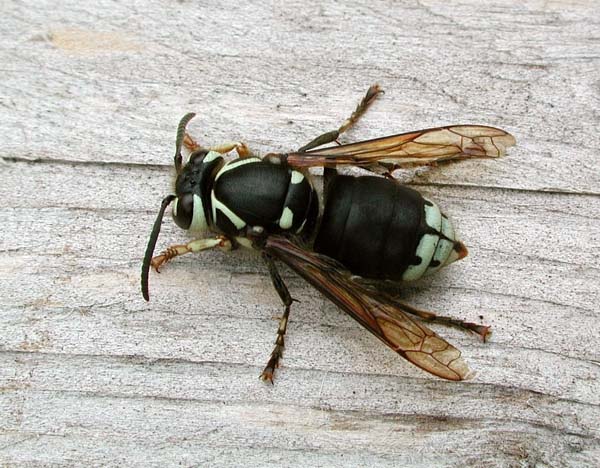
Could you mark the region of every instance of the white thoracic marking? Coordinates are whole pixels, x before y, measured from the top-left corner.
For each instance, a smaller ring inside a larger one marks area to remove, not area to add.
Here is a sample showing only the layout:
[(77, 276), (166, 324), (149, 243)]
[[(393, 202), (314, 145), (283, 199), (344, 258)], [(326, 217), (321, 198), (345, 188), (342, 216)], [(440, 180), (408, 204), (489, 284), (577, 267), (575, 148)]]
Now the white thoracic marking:
[(215, 178), (216, 182), (220, 176), (226, 172), (231, 170), (235, 168), (246, 164), (255, 163), (261, 162), (260, 158), (250, 157), (249, 158), (239, 159), (240, 160), (231, 161), (221, 168)]
[(206, 155), (203, 160), (203, 163), (207, 163), (212, 161), (218, 157), (219, 157), (222, 155), (216, 151), (209, 151)]
[(174, 202), (173, 207), (172, 214), (173, 212), (173, 217), (177, 217), (178, 199), (177, 197)]
[(439, 232), (441, 228), (442, 216), (440, 211), (436, 204), (426, 199), (426, 201), (432, 203), (432, 206), (425, 204), (424, 207), (426, 222), (429, 226)]
[(201, 231), (206, 230), (208, 226), (206, 219), (202, 200), (198, 195), (194, 194), (193, 197), (193, 212), (192, 221), (188, 229), (188, 230), (193, 231)]
[(232, 211), (224, 204), (217, 199), (215, 195), (213, 190), (211, 193), (211, 197), (213, 218), (213, 222), (216, 222), (217, 217), (216, 212), (217, 209), (221, 211), (234, 225), (238, 229), (242, 229), (247, 224), (243, 220)]
[(283, 210), (279, 223), (280, 228), (283, 229), (288, 229), (292, 226), (293, 222), (293, 213), (291, 209), (287, 207), (286, 206)]
[(296, 171), (292, 171), (291, 180), (291, 184), (297, 184), (301, 183), (304, 178), (304, 175), (300, 172)]
[(439, 237), (433, 234), (425, 234), (421, 239), (414, 254), (422, 259), (419, 265), (410, 265), (402, 275), (402, 279), (405, 281), (410, 281), (415, 280), (421, 277), (429, 265), (433, 256)]

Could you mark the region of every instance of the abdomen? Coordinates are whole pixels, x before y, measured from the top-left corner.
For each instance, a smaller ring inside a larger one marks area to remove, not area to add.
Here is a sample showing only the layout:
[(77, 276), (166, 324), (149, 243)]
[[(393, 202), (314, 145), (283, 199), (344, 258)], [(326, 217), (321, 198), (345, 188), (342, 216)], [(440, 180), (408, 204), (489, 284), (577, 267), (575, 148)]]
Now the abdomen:
[(467, 254), (463, 244), (455, 240), (453, 227), (436, 205), (422, 197), (418, 192), (388, 179), (366, 176), (357, 177), (336, 175), (327, 188), (326, 203), (321, 224), (314, 245), (315, 251), (335, 259), (345, 265), (352, 273), (366, 278), (410, 281), (434, 272), (443, 266)]

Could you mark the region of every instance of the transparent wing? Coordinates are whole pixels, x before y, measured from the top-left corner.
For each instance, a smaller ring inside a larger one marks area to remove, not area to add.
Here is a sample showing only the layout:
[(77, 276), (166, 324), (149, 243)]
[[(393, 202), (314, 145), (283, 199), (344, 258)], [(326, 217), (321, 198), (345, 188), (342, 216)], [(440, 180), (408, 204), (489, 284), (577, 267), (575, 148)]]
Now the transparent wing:
[(507, 147), (513, 146), (516, 142), (513, 136), (503, 130), (493, 127), (474, 125), (456, 125), (422, 130), (349, 144), (312, 150), (305, 152), (295, 152), (287, 154), (287, 162), (294, 166), (303, 167), (353, 165), (358, 166), (371, 166), (382, 163), (391, 170), (406, 165), (423, 165), (459, 159), (486, 157), (498, 157), (504, 155)]
[(267, 239), (265, 247), (267, 252), (280, 259), (327, 297), (392, 349), (409, 361), (424, 370), (444, 379), (458, 381), (467, 379), (472, 375), (461, 356), (461, 352), (431, 330), (408, 316), (402, 309), (402, 305), (383, 294), (370, 289), (352, 280), (351, 275), (332, 259), (300, 248), (290, 241), (280, 236), (272, 236)]

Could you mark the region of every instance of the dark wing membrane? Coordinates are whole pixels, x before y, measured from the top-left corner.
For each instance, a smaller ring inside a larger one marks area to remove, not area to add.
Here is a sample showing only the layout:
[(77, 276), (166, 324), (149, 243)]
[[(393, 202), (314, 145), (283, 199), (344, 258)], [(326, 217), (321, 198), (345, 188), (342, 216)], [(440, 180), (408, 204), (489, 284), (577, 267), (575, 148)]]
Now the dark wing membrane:
[(479, 157), (498, 157), (504, 155), (507, 147), (513, 146), (516, 142), (513, 136), (498, 128), (474, 125), (456, 125), (422, 130), (349, 144), (302, 152), (288, 153), (287, 160), (290, 165), (301, 167), (310, 167), (330, 165), (344, 165), (369, 166), (381, 163), (394, 169), (405, 165), (428, 164), (452, 160)]
[(342, 269), (341, 265), (326, 257), (300, 248), (285, 238), (278, 236), (272, 236), (267, 239), (265, 247), (267, 252), (280, 259), (312, 285), (392, 349), (412, 363), (424, 370), (444, 379), (457, 381), (469, 378), (472, 374), (461, 357), (461, 352), (425, 326), (408, 317), (399, 304), (385, 295), (373, 291), (352, 280), (350, 273)]

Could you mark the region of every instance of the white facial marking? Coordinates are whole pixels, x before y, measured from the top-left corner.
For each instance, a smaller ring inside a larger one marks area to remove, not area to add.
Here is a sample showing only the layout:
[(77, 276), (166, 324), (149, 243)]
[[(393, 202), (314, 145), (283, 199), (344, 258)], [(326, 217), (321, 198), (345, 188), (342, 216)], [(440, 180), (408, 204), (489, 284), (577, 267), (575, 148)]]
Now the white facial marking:
[(241, 229), (246, 226), (245, 222), (225, 205), (217, 199), (215, 195), (213, 190), (211, 193), (212, 209), (214, 222), (216, 222), (216, 211), (217, 209), (221, 211), (234, 225), (237, 229)]
[(206, 230), (208, 226), (207, 223), (204, 211), (203, 203), (201, 199), (198, 195), (194, 194), (193, 197), (193, 210), (192, 221), (188, 230), (193, 231), (201, 231)]
[(291, 180), (291, 184), (298, 184), (302, 182), (304, 178), (304, 175), (300, 172), (296, 171), (292, 171)]
[(287, 207), (286, 206), (283, 210), (279, 223), (280, 228), (283, 229), (288, 229), (292, 226), (293, 222), (293, 212)]
[(423, 275), (430, 263), (435, 251), (435, 248), (438, 242), (439, 238), (437, 235), (425, 234), (421, 239), (417, 247), (415, 255), (421, 257), (421, 263), (418, 265), (410, 265), (403, 274), (402, 279), (405, 281), (410, 281), (418, 279)]
[(221, 154), (215, 151), (209, 151), (206, 155), (203, 160), (203, 163), (208, 163), (212, 161), (221, 156)]
[(246, 164), (255, 163), (261, 162), (260, 158), (250, 157), (249, 158), (239, 159), (241, 160), (232, 161), (228, 163), (220, 170), (215, 178), (215, 181), (224, 173), (235, 168)]

